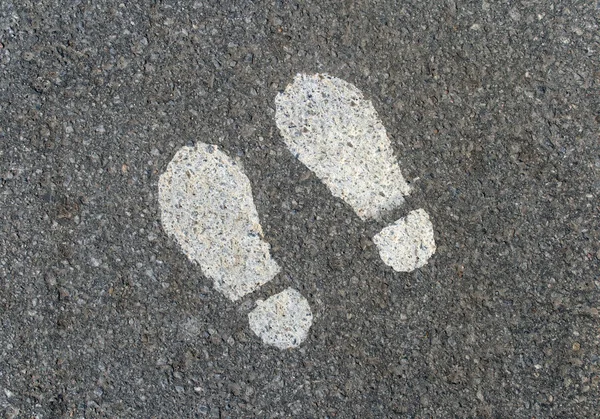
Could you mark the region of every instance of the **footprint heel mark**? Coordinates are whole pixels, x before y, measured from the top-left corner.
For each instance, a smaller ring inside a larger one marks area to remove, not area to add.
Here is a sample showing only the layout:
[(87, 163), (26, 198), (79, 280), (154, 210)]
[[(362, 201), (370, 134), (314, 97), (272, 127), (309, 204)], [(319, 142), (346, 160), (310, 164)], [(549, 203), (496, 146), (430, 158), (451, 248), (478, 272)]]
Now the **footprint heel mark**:
[[(298, 74), (285, 90), (276, 97), (276, 123), (289, 150), (324, 182), (333, 195), (346, 201), (362, 220), (376, 219), (404, 203), (404, 196), (409, 194), (410, 188), (403, 177), (384, 126), (370, 100), (366, 99), (358, 88), (344, 80), (325, 74)], [(383, 261), (397, 271), (409, 272), (426, 264), (435, 251), (433, 227), (427, 213), (422, 209), (418, 209), (384, 229), (373, 238)]]
[[(165, 231), (174, 238), (188, 258), (199, 265), (206, 276), (212, 279), (214, 288), (232, 301), (236, 301), (270, 281), (280, 272), (280, 268), (270, 255), (270, 246), (263, 238), (263, 232), (253, 198), (250, 181), (236, 162), (213, 145), (198, 143), (196, 147), (183, 147), (176, 153), (159, 180), (159, 200), (162, 224)], [(283, 349), (299, 346), (306, 337), (312, 322), (312, 314), (307, 301), (298, 291), (289, 288), (261, 302), (249, 315), (250, 327), (265, 343)]]
[(306, 299), (295, 289), (289, 288), (263, 301), (257, 300), (257, 307), (253, 311), (249, 313), (249, 322), (251, 330), (267, 344), (283, 349), (297, 346), (305, 340), (309, 329), (312, 323), (312, 313), (309, 305)]
[(436, 249), (434, 238), (433, 227), (427, 213), (422, 208), (411, 212), (405, 217), (398, 220), (393, 224), (385, 228), (372, 238), (379, 250), (381, 259), (386, 264), (399, 272), (410, 272), (425, 265)]

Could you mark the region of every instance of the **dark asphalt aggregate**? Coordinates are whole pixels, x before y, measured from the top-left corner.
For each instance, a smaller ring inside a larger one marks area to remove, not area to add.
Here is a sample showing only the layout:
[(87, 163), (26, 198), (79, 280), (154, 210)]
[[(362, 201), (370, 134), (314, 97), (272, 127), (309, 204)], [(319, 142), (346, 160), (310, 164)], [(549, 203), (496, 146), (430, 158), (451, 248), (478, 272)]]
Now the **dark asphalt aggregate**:
[[(0, 0), (0, 412), (7, 418), (600, 418), (600, 3), (594, 1), (226, 1)], [(347, 204), (337, 198), (287, 150), (274, 123), (274, 97), (300, 72), (325, 72), (355, 84), (373, 103), (388, 132), (404, 174), (414, 188), (405, 205), (381, 222), (362, 222)], [(157, 199), (157, 179), (180, 146), (210, 142), (241, 161), (251, 182), (265, 237), (282, 272), (274, 281), (236, 304), (213, 290), (211, 283), (162, 230)], [(289, 286), (299, 289), (311, 304), (315, 319), (309, 336), (299, 349), (283, 351), (264, 346), (248, 328), (246, 316), (256, 301)], [(395, 272), (382, 262), (370, 238), (386, 225), (415, 208), (425, 208), (434, 224), (437, 251), (426, 266), (409, 274)]]

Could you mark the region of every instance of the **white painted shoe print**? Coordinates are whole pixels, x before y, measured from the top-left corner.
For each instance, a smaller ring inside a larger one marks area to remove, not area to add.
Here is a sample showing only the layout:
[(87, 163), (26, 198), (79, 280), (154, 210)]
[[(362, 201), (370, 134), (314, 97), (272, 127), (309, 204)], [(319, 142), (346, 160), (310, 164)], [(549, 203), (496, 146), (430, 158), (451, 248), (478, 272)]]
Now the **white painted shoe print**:
[[(236, 301), (273, 279), (281, 269), (271, 257), (269, 244), (263, 240), (263, 233), (253, 199), (250, 182), (238, 164), (215, 146), (200, 143), (195, 147), (184, 147), (177, 152), (159, 179), (159, 200), (162, 224), (165, 231), (175, 239), (190, 260), (200, 265), (204, 274), (213, 280), (214, 287), (232, 301)], [(307, 300), (296, 290), (289, 288), (263, 301), (257, 301), (257, 307), (249, 315), (250, 328), (267, 344), (283, 349), (297, 347), (305, 340), (312, 323), (312, 314)]]
[[(232, 301), (236, 301), (270, 281), (280, 272), (280, 268), (270, 255), (270, 246), (264, 239), (249, 181), (237, 162), (213, 145), (200, 143), (195, 147), (184, 147), (177, 152), (159, 179), (159, 199), (163, 227), (168, 234), (173, 236), (189, 259), (199, 265), (205, 275), (213, 280), (214, 287)], [(372, 105), (354, 85), (325, 74), (308, 75), (299, 74), (285, 90), (276, 97), (276, 123), (288, 148), (329, 187), (333, 195), (346, 201), (362, 220), (375, 219), (404, 203), (404, 198), (411, 190), (402, 175), (384, 127)], [(307, 300), (295, 289), (289, 288), (263, 301), (257, 301), (257, 306), (248, 316), (250, 329), (266, 344), (282, 349), (298, 347), (306, 338), (312, 323), (312, 313)], [(426, 264), (435, 251), (433, 228), (428, 215), (423, 209), (417, 209), (384, 229), (373, 238), (383, 262), (400, 272), (409, 272)]]
[[(373, 106), (354, 85), (326, 74), (298, 74), (290, 85), (276, 97), (276, 123), (289, 150), (324, 182), (334, 196), (341, 198), (350, 205), (361, 219), (378, 219), (384, 213), (402, 205), (410, 190), (402, 175), (385, 129)], [(428, 215), (423, 209), (418, 209), (385, 228), (373, 238), (383, 261), (398, 272), (409, 272), (426, 264), (436, 250), (432, 225)]]

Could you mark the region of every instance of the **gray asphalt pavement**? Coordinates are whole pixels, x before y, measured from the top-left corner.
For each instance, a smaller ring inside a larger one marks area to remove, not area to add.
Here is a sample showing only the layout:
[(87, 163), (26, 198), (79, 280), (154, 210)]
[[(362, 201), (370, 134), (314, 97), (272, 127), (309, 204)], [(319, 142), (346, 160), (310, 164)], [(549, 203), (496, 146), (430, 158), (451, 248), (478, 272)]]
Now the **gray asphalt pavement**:
[[(226, 1), (0, 0), (0, 413), (9, 418), (600, 418), (600, 3), (594, 1), (328, 1)], [(327, 73), (356, 85), (373, 104), (383, 122), (411, 192), (403, 206), (377, 221), (364, 221), (287, 150), (275, 122), (275, 98), (299, 73)], [(196, 142), (211, 143), (241, 162), (251, 185), (262, 228), (281, 273), (253, 294), (233, 303), (212, 288), (212, 283), (162, 228), (157, 181), (178, 149)], [(247, 316), (254, 303), (291, 286), (308, 299), (314, 318), (308, 337), (298, 348), (283, 350), (265, 345), (249, 329)], [(437, 250), (426, 265), (410, 273), (397, 272), (383, 263), (371, 238), (384, 227), (418, 207), (431, 216)]]

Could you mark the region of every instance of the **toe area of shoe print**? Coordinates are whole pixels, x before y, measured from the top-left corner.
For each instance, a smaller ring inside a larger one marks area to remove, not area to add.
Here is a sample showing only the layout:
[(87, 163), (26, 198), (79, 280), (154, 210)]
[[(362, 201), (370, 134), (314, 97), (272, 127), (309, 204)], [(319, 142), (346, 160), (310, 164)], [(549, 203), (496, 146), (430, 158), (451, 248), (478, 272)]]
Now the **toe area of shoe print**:
[(281, 269), (271, 257), (269, 244), (262, 239), (263, 233), (253, 200), (250, 182), (237, 163), (213, 145), (200, 143), (195, 147), (184, 147), (177, 152), (159, 179), (159, 200), (163, 227), (168, 234), (174, 237), (190, 260), (199, 264), (204, 274), (213, 280), (214, 288), (234, 302), (272, 279)]
[(406, 217), (400, 219), (393, 224), (385, 228), (379, 233), (373, 237), (373, 241), (379, 250), (380, 256), (383, 262), (398, 272), (410, 272), (425, 265), (429, 259), (435, 252), (436, 248), (433, 227), (428, 215), (422, 208), (409, 213)]
[(276, 97), (276, 123), (287, 146), (293, 154), (325, 183), (333, 194), (347, 202), (361, 219), (379, 218), (380, 214), (390, 210), (402, 204), (410, 189), (403, 177), (395, 157), (385, 129), (372, 104), (355, 86), (343, 80), (324, 74), (307, 75), (299, 73), (290, 85)]
[[(276, 97), (276, 122), (285, 143), (290, 151), (322, 180), (334, 196), (341, 198), (350, 205), (361, 219), (380, 219), (383, 214), (402, 205), (411, 189), (403, 177), (384, 126), (372, 104), (355, 85), (326, 74), (298, 74), (285, 90)], [(420, 208), (378, 233), (375, 238), (383, 262), (400, 272), (408, 272), (424, 265), (436, 250), (432, 225), (428, 214)]]
[(263, 343), (282, 349), (294, 348), (300, 345), (306, 338), (312, 323), (312, 313), (309, 305), (307, 301), (299, 292), (292, 288), (289, 288), (281, 292), (270, 297), (264, 301), (257, 301), (257, 307), (248, 315), (250, 327), (253, 332), (262, 339)]

